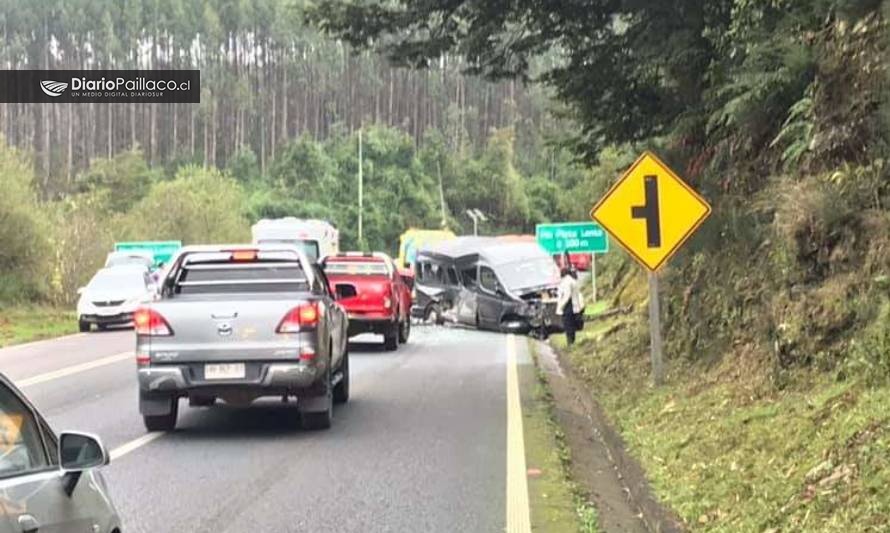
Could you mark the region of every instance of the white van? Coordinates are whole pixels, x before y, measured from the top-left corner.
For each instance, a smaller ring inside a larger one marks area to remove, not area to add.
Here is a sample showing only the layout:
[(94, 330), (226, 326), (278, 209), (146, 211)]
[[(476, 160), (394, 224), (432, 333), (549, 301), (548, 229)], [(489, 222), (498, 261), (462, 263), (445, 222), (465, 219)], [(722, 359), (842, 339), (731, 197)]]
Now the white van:
[(310, 260), (317, 261), (327, 256), (339, 254), (339, 232), (333, 225), (326, 221), (313, 219), (299, 219), (295, 217), (285, 217), (278, 219), (262, 219), (252, 226), (252, 242), (256, 244), (269, 243), (283, 243), (295, 245), (303, 251)]

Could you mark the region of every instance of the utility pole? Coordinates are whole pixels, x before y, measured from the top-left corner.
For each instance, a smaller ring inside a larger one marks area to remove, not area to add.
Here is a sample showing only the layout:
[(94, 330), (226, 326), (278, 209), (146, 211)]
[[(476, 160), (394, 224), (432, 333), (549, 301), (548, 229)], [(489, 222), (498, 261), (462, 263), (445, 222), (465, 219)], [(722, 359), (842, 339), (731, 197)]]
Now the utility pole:
[(447, 224), (446, 207), (444, 195), (444, 189), (442, 179), (440, 162), (437, 160), (436, 164), (437, 168), (437, 172), (439, 184), (440, 201), (441, 215), (442, 219), (441, 224), (442, 228), (446, 228)]
[(359, 247), (363, 247), (363, 166), (362, 143), (362, 131), (360, 128), (358, 131), (358, 243)]

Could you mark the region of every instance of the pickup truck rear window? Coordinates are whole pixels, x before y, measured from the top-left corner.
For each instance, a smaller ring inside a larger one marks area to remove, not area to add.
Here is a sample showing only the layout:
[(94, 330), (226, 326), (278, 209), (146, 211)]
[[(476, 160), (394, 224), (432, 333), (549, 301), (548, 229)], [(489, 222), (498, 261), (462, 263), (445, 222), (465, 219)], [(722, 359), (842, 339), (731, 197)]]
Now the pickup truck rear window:
[(381, 262), (367, 262), (346, 261), (342, 262), (327, 262), (324, 268), (327, 275), (366, 275), (387, 276), (389, 271), (385, 263)]
[(186, 264), (181, 270), (176, 283), (176, 293), (183, 294), (253, 293), (258, 292), (301, 292), (309, 290), (308, 280), (298, 262), (257, 261), (255, 262), (234, 262)]

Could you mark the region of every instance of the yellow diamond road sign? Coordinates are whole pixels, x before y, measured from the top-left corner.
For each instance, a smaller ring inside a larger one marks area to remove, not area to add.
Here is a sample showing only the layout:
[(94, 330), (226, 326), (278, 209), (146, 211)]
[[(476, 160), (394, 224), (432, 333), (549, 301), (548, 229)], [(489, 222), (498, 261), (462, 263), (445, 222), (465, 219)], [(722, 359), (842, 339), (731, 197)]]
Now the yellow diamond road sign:
[(710, 213), (711, 209), (705, 200), (653, 154), (645, 151), (623, 176), (604, 196), (591, 211), (591, 217), (609, 232), (630, 254), (651, 271), (657, 271), (666, 261), (694, 232)]

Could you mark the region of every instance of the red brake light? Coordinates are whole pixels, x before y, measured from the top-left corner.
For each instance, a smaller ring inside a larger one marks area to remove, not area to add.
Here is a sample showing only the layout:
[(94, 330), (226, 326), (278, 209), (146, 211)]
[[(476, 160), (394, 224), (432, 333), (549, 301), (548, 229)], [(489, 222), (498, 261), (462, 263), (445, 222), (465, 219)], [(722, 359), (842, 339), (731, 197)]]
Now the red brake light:
[(317, 305), (313, 302), (301, 304), (301, 305), (290, 310), (284, 317), (276, 330), (279, 333), (294, 333), (317, 326), (319, 315)]
[(152, 309), (146, 308), (139, 308), (134, 313), (133, 319), (136, 334), (147, 336), (168, 336), (172, 335), (172, 331), (167, 322), (160, 313)]
[(257, 250), (236, 250), (232, 252), (231, 257), (232, 261), (255, 261), (257, 257)]

